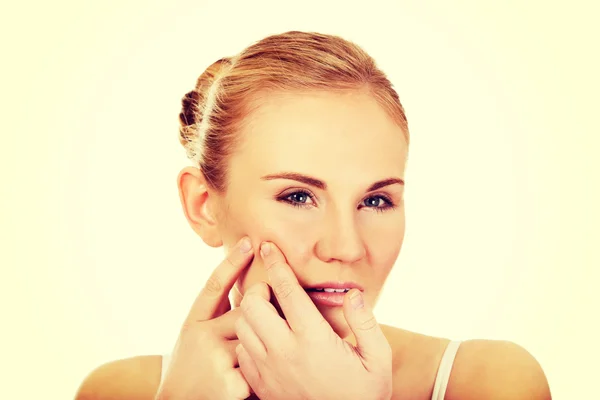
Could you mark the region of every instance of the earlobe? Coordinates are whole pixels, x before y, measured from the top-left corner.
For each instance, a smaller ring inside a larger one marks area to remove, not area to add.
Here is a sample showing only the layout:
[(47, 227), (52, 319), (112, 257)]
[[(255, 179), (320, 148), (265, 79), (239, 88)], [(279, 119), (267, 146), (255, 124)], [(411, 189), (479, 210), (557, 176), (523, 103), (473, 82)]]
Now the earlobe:
[(223, 244), (218, 227), (218, 221), (213, 209), (214, 195), (209, 189), (205, 179), (202, 173), (198, 168), (190, 167), (185, 167), (179, 174), (177, 180), (180, 200), (184, 214), (189, 224), (192, 228), (202, 239), (206, 244), (212, 247), (219, 247)]

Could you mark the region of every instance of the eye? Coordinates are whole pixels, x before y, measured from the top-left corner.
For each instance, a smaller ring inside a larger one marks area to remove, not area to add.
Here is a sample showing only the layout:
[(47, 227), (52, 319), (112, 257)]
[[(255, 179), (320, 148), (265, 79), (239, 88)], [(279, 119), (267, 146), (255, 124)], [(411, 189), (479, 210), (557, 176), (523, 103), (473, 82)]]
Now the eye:
[(313, 195), (306, 191), (301, 190), (286, 194), (279, 198), (279, 200), (289, 204), (295, 207), (303, 208), (307, 208), (312, 206), (313, 204), (306, 202), (310, 200), (314, 203), (314, 199)]
[(364, 206), (368, 208), (372, 208), (379, 212), (387, 211), (395, 208), (395, 206), (391, 200), (387, 196), (381, 195), (375, 195), (377, 196), (372, 196), (368, 198), (363, 201)]

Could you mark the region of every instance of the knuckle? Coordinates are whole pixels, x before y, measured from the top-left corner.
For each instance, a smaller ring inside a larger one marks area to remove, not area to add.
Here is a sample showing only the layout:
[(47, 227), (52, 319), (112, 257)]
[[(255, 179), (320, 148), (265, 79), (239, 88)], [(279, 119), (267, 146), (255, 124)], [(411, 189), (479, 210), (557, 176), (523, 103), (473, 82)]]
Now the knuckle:
[(275, 259), (265, 264), (265, 269), (268, 270), (275, 269), (282, 266), (283, 265), (283, 261), (278, 259)]
[(217, 295), (221, 293), (223, 289), (223, 285), (220, 278), (219, 277), (215, 275), (211, 275), (208, 279), (204, 287), (204, 292), (207, 294), (212, 296)]
[(360, 323), (358, 327), (360, 330), (367, 331), (373, 330), (377, 325), (377, 322), (374, 316), (370, 316), (370, 317), (364, 320)]
[(280, 282), (273, 286), (273, 290), (276, 296), (281, 299), (284, 299), (290, 296), (294, 291), (294, 285), (290, 282), (285, 280)]

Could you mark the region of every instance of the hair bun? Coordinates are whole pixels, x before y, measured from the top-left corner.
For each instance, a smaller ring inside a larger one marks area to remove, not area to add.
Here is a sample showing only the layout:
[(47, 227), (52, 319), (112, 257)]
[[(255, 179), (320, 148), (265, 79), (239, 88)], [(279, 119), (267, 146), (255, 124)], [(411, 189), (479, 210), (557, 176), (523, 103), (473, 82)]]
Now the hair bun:
[(182, 107), (179, 115), (180, 125), (180, 141), (186, 148), (188, 153), (188, 157), (195, 160), (198, 156), (196, 146), (198, 142), (199, 134), (198, 130), (202, 123), (204, 116), (209, 93), (212, 85), (222, 68), (226, 65), (231, 65), (231, 58), (226, 57), (216, 61), (207, 68), (200, 76), (197, 80), (195, 89), (185, 94), (181, 101)]
[(206, 96), (217, 75), (224, 65), (231, 64), (231, 59), (227, 57), (218, 60), (212, 64), (201, 74), (196, 83), (196, 87), (182, 98), (182, 109), (180, 115), (180, 122), (182, 127), (194, 125), (200, 123), (202, 118), (202, 111), (207, 100)]
[(182, 100), (182, 109), (180, 115), (180, 122), (182, 126), (188, 126), (193, 125), (197, 123), (198, 108), (198, 104), (200, 97), (196, 90), (193, 90), (187, 93), (186, 93)]

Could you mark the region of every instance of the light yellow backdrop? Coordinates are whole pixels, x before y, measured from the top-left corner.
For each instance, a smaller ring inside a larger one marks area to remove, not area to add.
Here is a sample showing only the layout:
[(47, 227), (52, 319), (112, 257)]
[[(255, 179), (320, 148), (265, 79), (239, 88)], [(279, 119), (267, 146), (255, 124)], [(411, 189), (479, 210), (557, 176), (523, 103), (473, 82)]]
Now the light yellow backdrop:
[(187, 162), (176, 138), (180, 99), (207, 65), (269, 34), (297, 29), (339, 34), (358, 43), (371, 53), (392, 79), (406, 108), (413, 137), (407, 181), (407, 235), (405, 246), (376, 312), (381, 321), (428, 334), (460, 339), (493, 338), (512, 340), (528, 348), (544, 367), (555, 399), (600, 398), (597, 387), (598, 338), (599, 216), (598, 106), (599, 78), (597, 7), (593, 1), (391, 1), (306, 1), (299, 2), (251, 1), (226, 2), (113, 0), (93, 2), (59, 1), (3, 5), (0, 29), (2, 39), (1, 216), (2, 316), (0, 373), (2, 399), (72, 399), (81, 379), (96, 365), (115, 358), (169, 352), (190, 303), (222, 253), (207, 249), (186, 225), (177, 199), (175, 177)]

